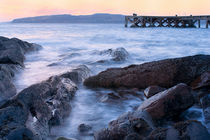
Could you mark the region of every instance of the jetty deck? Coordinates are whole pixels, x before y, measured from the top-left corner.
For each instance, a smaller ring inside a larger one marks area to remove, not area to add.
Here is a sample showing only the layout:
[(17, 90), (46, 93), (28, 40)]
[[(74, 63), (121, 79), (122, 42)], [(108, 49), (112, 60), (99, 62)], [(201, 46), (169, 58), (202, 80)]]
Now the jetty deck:
[(210, 24), (210, 15), (194, 16), (173, 16), (137, 16), (137, 14), (133, 14), (133, 16), (125, 16), (125, 27), (128, 27), (129, 24), (131, 24), (130, 28), (131, 27), (143, 27), (141, 28), (150, 27), (167, 27), (184, 28), (201, 28), (201, 21), (205, 21), (205, 28), (209, 28), (208, 27)]

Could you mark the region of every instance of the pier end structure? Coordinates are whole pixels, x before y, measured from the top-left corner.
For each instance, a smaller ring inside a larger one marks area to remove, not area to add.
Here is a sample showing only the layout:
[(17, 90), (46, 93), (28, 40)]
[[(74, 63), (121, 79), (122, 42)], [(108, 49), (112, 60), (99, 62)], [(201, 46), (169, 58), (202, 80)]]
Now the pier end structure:
[[(208, 28), (210, 24), (210, 15), (194, 16), (190, 15), (190, 16), (153, 16), (137, 16), (137, 14), (133, 14), (133, 16), (125, 16), (125, 27), (128, 27), (129, 24), (131, 24), (130, 28), (131, 27), (143, 27), (141, 28), (150, 27), (167, 27), (184, 28), (201, 28), (201, 20), (207, 21), (206, 22), (206, 28)], [(197, 27), (196, 25), (197, 23)]]

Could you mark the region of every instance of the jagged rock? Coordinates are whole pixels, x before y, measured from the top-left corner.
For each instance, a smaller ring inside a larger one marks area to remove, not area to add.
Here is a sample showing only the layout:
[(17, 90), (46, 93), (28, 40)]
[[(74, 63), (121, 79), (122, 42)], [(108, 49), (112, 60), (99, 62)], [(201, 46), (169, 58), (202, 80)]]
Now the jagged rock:
[(22, 67), (24, 66), (23, 62), (25, 58), (24, 54), (29, 52), (38, 50), (42, 47), (40, 45), (32, 43), (27, 43), (29, 42), (22, 41), (16, 38), (8, 39), (10, 38), (1, 37), (0, 35), (0, 100), (4, 100), (16, 95), (16, 89), (13, 83), (13, 78), (15, 74), (15, 73), (20, 66)]
[(40, 45), (32, 43), (27, 43), (29, 42), (22, 41), (16, 38), (8, 39), (10, 38), (1, 37), (0, 35), (0, 63), (3, 64), (17, 64), (23, 66), (24, 66), (23, 62), (25, 58), (24, 55), (25, 53), (30, 52), (35, 50), (39, 50), (41, 47)]
[[(126, 61), (124, 60), (128, 59), (129, 53), (125, 50), (127, 49), (121, 48), (117, 48), (115, 49), (110, 49), (99, 52), (99, 55), (108, 55), (112, 57), (111, 61), (119, 62)], [(96, 62), (100, 63), (104, 63), (110, 61), (108, 60), (100, 60)]]
[(106, 129), (101, 130), (95, 133), (95, 139), (98, 140), (105, 140), (109, 139), (110, 140), (122, 139), (122, 140), (128, 137), (134, 133), (136, 133), (141, 137), (145, 137), (149, 135), (150, 133), (155, 127), (157, 125), (161, 122), (167, 118), (168, 119), (177, 116), (187, 109), (192, 106), (194, 102), (193, 95), (192, 95), (190, 87), (189, 87), (185, 84), (178, 84), (178, 85), (171, 88), (165, 91), (159, 93), (144, 101), (138, 108), (138, 109), (132, 112), (129, 112), (121, 116), (116, 120), (113, 121), (109, 123), (109, 127)]
[(194, 80), (191, 84), (192, 89), (197, 89), (206, 87), (210, 87), (210, 71), (204, 73), (203, 74)]
[(149, 98), (158, 93), (167, 89), (157, 86), (150, 86), (144, 90), (144, 94), (146, 98)]
[(71, 138), (60, 137), (55, 140), (75, 140), (77, 139)]
[(210, 135), (207, 130), (200, 122), (196, 121), (191, 121), (191, 120), (190, 121), (180, 122), (175, 124), (171, 127), (169, 128), (158, 128), (152, 131), (150, 135), (146, 138), (144, 139), (147, 140), (188, 140), (186, 139), (193, 140), (206, 140), (210, 138)]
[(84, 124), (80, 124), (78, 127), (78, 131), (82, 133), (90, 131), (92, 128), (91, 126)]
[(116, 93), (109, 93), (107, 94), (102, 96), (100, 99), (101, 102), (112, 102), (112, 101), (122, 98), (120, 96), (115, 94)]
[(91, 87), (95, 87), (116, 88), (122, 87), (133, 88), (137, 88), (142, 89), (146, 88), (151, 85), (157, 85), (159, 86), (168, 88), (173, 86), (179, 83), (183, 83), (190, 84), (190, 82), (203, 73), (207, 71), (210, 71), (210, 55), (194, 55), (196, 56), (183, 57), (181, 58), (169, 59), (158, 61), (151, 62), (138, 65), (133, 65), (123, 68), (112, 68), (102, 72), (95, 76), (89, 78), (85, 80), (84, 85)]
[(51, 127), (55, 125), (59, 125), (63, 120), (66, 116), (68, 116), (71, 110), (70, 102), (74, 95), (77, 89), (76, 84), (70, 79), (73, 73), (74, 73), (78, 70), (77, 77), (79, 79), (85, 78), (85, 70), (78, 69), (70, 72), (57, 76), (52, 76), (47, 80), (37, 84), (35, 84), (25, 89), (11, 99), (1, 103), (0, 110), (0, 139), (6, 138), (12, 135), (14, 131), (15, 136), (22, 138), (25, 133), (29, 136), (31, 136), (30, 139), (36, 139), (38, 140), (45, 139), (48, 135)]
[(206, 125), (210, 133), (210, 94), (207, 95), (201, 98), (201, 103), (203, 110), (203, 112), (205, 120)]

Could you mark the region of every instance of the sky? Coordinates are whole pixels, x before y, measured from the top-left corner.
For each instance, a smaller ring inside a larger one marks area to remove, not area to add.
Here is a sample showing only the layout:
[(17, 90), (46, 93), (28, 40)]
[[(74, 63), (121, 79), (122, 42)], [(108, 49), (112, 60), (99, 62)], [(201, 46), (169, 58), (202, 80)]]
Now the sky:
[(132, 13), (136, 13), (139, 15), (158, 15), (162, 16), (171, 15), (210, 15), (210, 0), (0, 0), (0, 21), (9, 21), (15, 18), (27, 17), (45, 15), (66, 14), (81, 15), (85, 15), (97, 13), (105, 13), (122, 14), (131, 15)]

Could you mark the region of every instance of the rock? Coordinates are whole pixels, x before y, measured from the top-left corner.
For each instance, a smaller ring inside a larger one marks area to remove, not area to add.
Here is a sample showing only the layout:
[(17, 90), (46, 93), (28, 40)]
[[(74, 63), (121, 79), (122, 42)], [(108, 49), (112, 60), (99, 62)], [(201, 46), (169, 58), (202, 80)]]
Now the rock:
[(84, 124), (80, 124), (78, 127), (78, 131), (81, 133), (87, 132), (91, 130), (93, 128), (91, 126)]
[(112, 102), (112, 101), (122, 98), (120, 96), (115, 94), (116, 93), (109, 93), (107, 94), (102, 96), (100, 99), (101, 102)]
[(44, 139), (48, 136), (51, 126), (58, 125), (62, 122), (64, 118), (68, 116), (71, 110), (70, 101), (74, 96), (77, 89), (77, 85), (70, 79), (73, 73), (74, 73), (78, 70), (77, 76), (85, 78), (83, 74), (86, 72), (79, 69), (75, 69), (72, 73), (70, 72), (60, 75), (51, 77), (47, 80), (37, 84), (35, 84), (25, 89), (19, 93), (13, 98), (3, 102), (0, 107), (0, 139), (6, 138), (12, 135), (20, 139), (25, 132), (29, 136), (31, 136), (30, 139), (35, 139), (39, 140)]
[(75, 140), (77, 139), (71, 138), (60, 137), (55, 140)]
[(178, 84), (178, 85), (159, 93), (144, 101), (138, 108), (138, 109), (132, 112), (129, 112), (119, 117), (115, 120), (109, 123), (109, 127), (105, 129), (99, 131), (95, 133), (95, 139), (98, 140), (105, 140), (109, 139), (110, 140), (123, 139), (132, 137), (133, 133), (138, 134), (133, 138), (138, 137), (147, 137), (154, 128), (155, 130), (155, 126), (159, 124), (164, 120), (166, 119), (170, 119), (177, 116), (187, 109), (192, 106), (194, 102), (194, 98), (191, 92), (191, 89), (185, 84)]
[[(125, 50), (127, 49), (121, 48), (117, 48), (115, 49), (110, 49), (99, 52), (99, 55), (110, 55), (112, 57), (111, 61), (119, 62), (126, 61), (124, 60), (128, 59), (129, 53)], [(107, 62), (107, 60), (99, 60), (98, 63), (103, 63)]]
[(204, 73), (203, 74), (193, 81), (191, 84), (192, 89), (197, 89), (206, 87), (210, 87), (210, 71)]
[[(109, 127), (110, 128), (104, 129), (103, 129), (99, 131), (94, 134), (95, 140), (120, 140), (127, 139), (133, 137), (137, 138), (138, 137), (143, 137), (148, 135), (152, 130), (152, 129), (144, 119), (140, 118), (135, 118), (137, 119), (132, 118), (128, 118), (128, 120), (124, 121), (119, 120), (121, 119), (114, 121), (110, 122)], [(121, 118), (123, 120), (125, 119), (123, 117), (123, 119)], [(136, 134), (135, 136), (133, 135)]]
[(149, 113), (153, 121), (159, 121), (163, 119), (164, 118), (170, 118), (175, 117), (177, 116), (190, 107), (194, 104), (194, 97), (192, 93), (191, 92), (191, 88), (189, 87), (185, 84), (179, 84), (169, 89), (159, 93), (146, 100), (138, 107), (138, 111), (145, 111)]
[(121, 87), (134, 88), (144, 89), (151, 85), (157, 85), (162, 87), (169, 88), (179, 83), (183, 83), (190, 84), (192, 81), (194, 79), (203, 73), (207, 71), (210, 71), (210, 55), (194, 55), (196, 56), (183, 57), (181, 58), (169, 59), (158, 61), (151, 62), (138, 65), (133, 65), (123, 68), (112, 68), (102, 72), (95, 76), (89, 77), (89, 78), (85, 80), (84, 85), (91, 87), (117, 88)]
[(156, 94), (165, 90), (167, 89), (157, 86), (150, 86), (144, 90), (144, 94), (146, 98), (149, 98)]
[(79, 67), (75, 69), (70, 72), (68, 72), (62, 75), (62, 77), (71, 79), (74, 83), (79, 84), (77, 83), (82, 83), (86, 78), (90, 76), (90, 70), (87, 66), (83, 65), (79, 65), (81, 66), (77, 66)]
[(15, 95), (16, 95), (16, 89), (13, 83), (13, 78), (15, 74), (15, 73), (20, 67), (24, 67), (24, 66), (23, 62), (25, 58), (24, 54), (29, 52), (38, 50), (42, 47), (40, 45), (32, 43), (27, 43), (29, 42), (22, 41), (16, 38), (8, 39), (10, 38), (1, 37), (0, 35), (0, 100), (8, 99), (9, 98)]
[(188, 139), (191, 140), (206, 140), (210, 138), (210, 135), (207, 130), (200, 122), (196, 121), (189, 120), (191, 121), (180, 122), (173, 125), (172, 127), (168, 128), (158, 128), (152, 131), (150, 135), (146, 138), (144, 139), (147, 140), (181, 140), (179, 139), (184, 140)]
[(205, 122), (209, 132), (210, 132), (210, 94), (207, 95), (202, 98), (201, 99), (201, 104), (203, 109), (204, 119), (205, 117)]
[(12, 77), (10, 77), (10, 76), (7, 72), (7, 71), (2, 70), (0, 65), (0, 100), (8, 99), (9, 98), (15, 95), (16, 95), (16, 89), (12, 81)]
[(111, 56), (114, 58), (111, 60), (116, 61), (124, 61), (128, 58), (129, 54), (124, 48), (118, 48), (114, 50), (111, 52)]
[(0, 37), (0, 63), (3, 64), (17, 64), (21, 66), (24, 66), (23, 62), (25, 58), (24, 55), (25, 53), (30, 52), (35, 50), (39, 50), (41, 47), (40, 45), (26, 42), (24, 41), (22, 41), (16, 38), (8, 39), (10, 38)]

